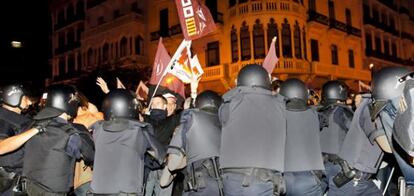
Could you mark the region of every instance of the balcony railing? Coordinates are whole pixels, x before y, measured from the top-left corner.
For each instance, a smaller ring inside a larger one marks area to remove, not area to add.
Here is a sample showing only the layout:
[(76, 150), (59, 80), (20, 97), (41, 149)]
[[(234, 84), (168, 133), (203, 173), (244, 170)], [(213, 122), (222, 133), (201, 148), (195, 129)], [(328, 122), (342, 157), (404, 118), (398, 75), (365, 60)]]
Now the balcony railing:
[(345, 32), (347, 32), (347, 25), (344, 23), (337, 20), (333, 18), (330, 18), (329, 21), (329, 27), (332, 28)]
[[(166, 36), (172, 36), (177, 35), (182, 33), (182, 30), (180, 24), (176, 24), (178, 25), (171, 26), (168, 30), (168, 35)], [(158, 40), (160, 37), (161, 36), (160, 31), (155, 31), (150, 33), (150, 39), (151, 41)]]
[(308, 21), (314, 21), (324, 25), (329, 25), (329, 18), (326, 16), (317, 12), (316, 10), (308, 10)]
[(138, 14), (134, 12), (131, 12), (127, 14), (119, 17), (110, 21), (104, 23), (100, 25), (94, 27), (86, 31), (84, 35), (87, 37), (93, 35), (110, 30), (118, 26), (120, 26), (127, 23), (135, 21), (136, 22), (143, 21), (142, 15)]
[(90, 9), (99, 5), (104, 2), (106, 1), (104, 0), (87, 0), (87, 9)]
[(281, 12), (305, 13), (305, 7), (302, 5), (297, 3), (292, 0), (265, 0), (257, 1), (251, 0), (246, 2), (236, 4), (235, 6), (230, 7), (229, 11), (230, 15), (230, 17), (236, 17), (241, 16), (252, 13), (257, 13), (272, 12), (276, 11)]
[(80, 42), (72, 42), (74, 43), (69, 43), (69, 44), (63, 47), (56, 48), (55, 51), (55, 55), (58, 55), (66, 52), (71, 51), (75, 49), (80, 48), (81, 44)]
[(414, 36), (406, 32), (401, 32), (401, 36), (403, 39), (407, 39), (413, 41), (414, 43)]
[(74, 23), (85, 19), (85, 15), (84, 14), (81, 14), (74, 16), (62, 22), (60, 22), (54, 25), (54, 29), (55, 31), (72, 24)]
[(340, 78), (345, 78), (359, 80), (370, 80), (371, 76), (371, 72), (370, 71), (352, 68), (345, 66), (339, 66), (335, 65), (325, 64), (318, 62), (312, 62), (312, 73), (318, 75), (332, 76)]
[(351, 35), (354, 35), (358, 37), (361, 37), (361, 30), (357, 28), (350, 26), (352, 25), (347, 25), (347, 33)]
[(394, 10), (394, 11), (398, 11), (398, 9), (397, 5), (394, 4), (394, 1), (386, 0), (380, 0), (378, 1), (390, 8)]
[(226, 77), (225, 74), (225, 72), (224, 65), (219, 65), (215, 66), (207, 67), (203, 68), (204, 72), (203, 76), (201, 80), (202, 81), (207, 81), (218, 80)]
[(380, 29), (391, 34), (395, 36), (398, 36), (399, 32), (396, 30), (394, 26), (387, 25), (378, 21), (378, 20), (368, 17), (364, 16), (364, 24), (368, 24)]

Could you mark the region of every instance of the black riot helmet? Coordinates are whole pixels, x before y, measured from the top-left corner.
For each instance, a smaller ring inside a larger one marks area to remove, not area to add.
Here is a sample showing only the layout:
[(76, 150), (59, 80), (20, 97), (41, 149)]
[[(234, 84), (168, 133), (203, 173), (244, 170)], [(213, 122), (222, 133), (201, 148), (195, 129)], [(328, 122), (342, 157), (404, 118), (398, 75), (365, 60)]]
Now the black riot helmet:
[(103, 102), (102, 110), (104, 115), (104, 120), (109, 120), (117, 118), (123, 118), (132, 119), (137, 117), (137, 109), (139, 104), (137, 99), (134, 97), (130, 91), (123, 89), (116, 89), (110, 91), (105, 98)]
[(268, 73), (262, 66), (255, 64), (249, 64), (251, 65), (247, 65), (240, 70), (238, 74), (237, 81), (237, 86), (262, 87), (260, 88), (262, 88), (270, 90), (271, 85), (270, 78)]
[(402, 67), (385, 67), (374, 74), (372, 82), (372, 97), (377, 101), (383, 101), (390, 100), (397, 97), (401, 95), (403, 91), (405, 79), (410, 75), (411, 71), (406, 68)]
[(342, 82), (337, 80), (332, 80), (334, 81), (329, 81), (324, 84), (322, 88), (322, 102), (325, 104), (333, 103), (339, 100), (340, 101), (346, 101), (346, 100), (348, 97), (348, 89), (346, 85)]
[(63, 85), (59, 84), (61, 85), (54, 85), (49, 87), (47, 91), (47, 96), (45, 106), (47, 108), (53, 108), (58, 110), (62, 112), (63, 113), (64, 112), (72, 117), (76, 117), (79, 104), (79, 101), (76, 88), (72, 86), (68, 85)]
[(20, 106), (23, 96), (25, 96), (25, 92), (22, 84), (11, 84), (11, 85), (7, 85), (1, 88), (0, 91), (0, 103), (13, 107), (19, 107), (20, 109)]
[(294, 78), (290, 78), (283, 82), (281, 85), (279, 93), (289, 99), (298, 99), (302, 100), (306, 102), (309, 96), (308, 91), (305, 85), (301, 80)]
[(201, 110), (205, 109), (218, 110), (221, 104), (222, 104), (222, 97), (215, 92), (210, 90), (207, 90), (202, 92), (197, 96), (195, 103), (195, 107), (201, 109)]

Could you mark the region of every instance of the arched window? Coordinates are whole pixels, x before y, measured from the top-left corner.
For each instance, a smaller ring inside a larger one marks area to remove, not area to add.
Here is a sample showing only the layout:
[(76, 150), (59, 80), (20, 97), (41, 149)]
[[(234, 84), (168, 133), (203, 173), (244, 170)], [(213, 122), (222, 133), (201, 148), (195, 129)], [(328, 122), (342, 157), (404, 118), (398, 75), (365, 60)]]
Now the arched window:
[(75, 59), (73, 54), (70, 54), (68, 57), (68, 73), (70, 74), (74, 74), (75, 72)]
[(76, 4), (76, 15), (80, 17), (83, 17), (84, 15), (84, 4), (83, 0), (79, 0)]
[(65, 59), (64, 57), (60, 57), (59, 60), (59, 77), (63, 77), (66, 73), (65, 66), (66, 64)]
[(103, 46), (103, 62), (107, 62), (109, 59), (109, 46), (106, 42)]
[(93, 50), (90, 48), (89, 48), (87, 53), (87, 57), (88, 61), (87, 61), (88, 63), (87, 64), (88, 66), (92, 66), (94, 63), (94, 59)]
[(332, 46), (331, 44), (331, 60), (333, 65), (338, 65), (339, 63), (338, 54), (338, 50), (337, 46), (333, 44)]
[(307, 59), (307, 43), (306, 45), (307, 41), (306, 36), (305, 27), (303, 26), (302, 34), (303, 46), (303, 53), (304, 59), (308, 60)]
[(75, 45), (73, 45), (75, 40), (75, 36), (74, 29), (73, 30), (72, 28), (68, 30), (67, 37), (67, 41), (68, 47), (72, 47)]
[(302, 58), (301, 47), (301, 37), (300, 39), (301, 34), (299, 25), (297, 21), (295, 22), (294, 31), (294, 45), (295, 57), (298, 58)]
[(120, 42), (120, 57), (128, 56), (127, 55), (127, 47), (128, 49), (127, 38), (125, 37), (123, 37)]
[(348, 56), (349, 66), (352, 68), (356, 67), (355, 66), (354, 55), (354, 51), (351, 49), (349, 49), (348, 52)]
[(64, 21), (65, 20), (64, 15), (64, 10), (59, 10), (57, 16), (58, 16), (57, 19), (57, 24), (62, 24)]
[(135, 37), (135, 54), (137, 55), (141, 55), (145, 54), (143, 53), (144, 47), (144, 43), (142, 42), (144, 42), (142, 37), (138, 35), (139, 36)]
[(246, 23), (245, 20), (242, 24), (242, 26), (240, 29), (240, 36), (241, 54), (241, 59), (243, 60), (247, 60), (251, 59), (250, 41), (250, 35), (249, 28)]
[(69, 3), (68, 7), (67, 8), (67, 20), (69, 21), (73, 21), (74, 19), (74, 8), (72, 4), (73, 3)]
[(277, 37), (275, 45), (276, 54), (279, 58), (280, 54), (280, 51), (279, 46), (280, 40), (278, 27), (273, 18), (271, 18), (268, 24), (267, 33), (267, 38), (268, 48), (270, 48), (270, 45), (272, 42), (273, 37)]
[(284, 22), (282, 25), (282, 46), (283, 56), (288, 58), (292, 58), (292, 49), (291, 36), (291, 32), (290, 25), (285, 17)]
[(254, 58), (264, 58), (265, 56), (265, 51), (264, 34), (263, 25), (261, 24), (259, 19), (257, 19), (253, 28), (253, 36), (254, 54)]
[(232, 25), (231, 36), (230, 34), (231, 38), (231, 48), (232, 62), (237, 62), (239, 60), (238, 51), (238, 44), (237, 29), (233, 26)]

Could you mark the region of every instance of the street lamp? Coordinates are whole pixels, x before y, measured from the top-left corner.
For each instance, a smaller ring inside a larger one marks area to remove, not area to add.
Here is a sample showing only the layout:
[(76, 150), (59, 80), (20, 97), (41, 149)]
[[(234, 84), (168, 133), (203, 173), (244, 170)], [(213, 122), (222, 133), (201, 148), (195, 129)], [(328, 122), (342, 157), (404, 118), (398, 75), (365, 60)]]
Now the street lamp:
[(14, 48), (21, 48), (22, 46), (22, 42), (18, 41), (11, 41), (11, 46)]

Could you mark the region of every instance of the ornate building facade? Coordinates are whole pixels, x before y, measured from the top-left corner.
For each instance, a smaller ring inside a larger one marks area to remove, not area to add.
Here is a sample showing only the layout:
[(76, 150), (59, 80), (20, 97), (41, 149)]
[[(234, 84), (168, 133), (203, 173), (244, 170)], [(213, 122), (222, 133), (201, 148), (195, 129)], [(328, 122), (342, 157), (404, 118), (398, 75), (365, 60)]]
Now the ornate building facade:
[[(320, 87), (326, 80), (339, 79), (344, 81), (352, 88), (356, 88), (356, 81), (370, 81), (371, 75), (369, 64), (373, 63), (377, 67), (390, 65), (405, 66), (414, 66), (414, 17), (413, 0), (402, 0), (397, 2), (382, 0), (350, 0), (346, 1), (330, 0), (205, 0), (204, 2), (210, 10), (217, 26), (217, 31), (192, 42), (192, 49), (198, 56), (205, 70), (200, 87), (223, 92), (234, 86), (234, 82), (239, 70), (246, 64), (263, 62), (273, 37), (277, 35), (276, 50), (279, 61), (272, 74), (281, 79), (292, 77), (300, 78), (312, 87)], [(47, 80), (47, 84), (62, 82), (70, 82), (92, 70), (101, 69), (114, 69), (122, 67), (144, 70), (152, 67), (158, 41), (161, 36), (167, 49), (172, 54), (183, 38), (174, 0), (56, 0), (51, 3), (53, 30), (52, 38), (54, 53), (51, 62), (52, 77)]]

